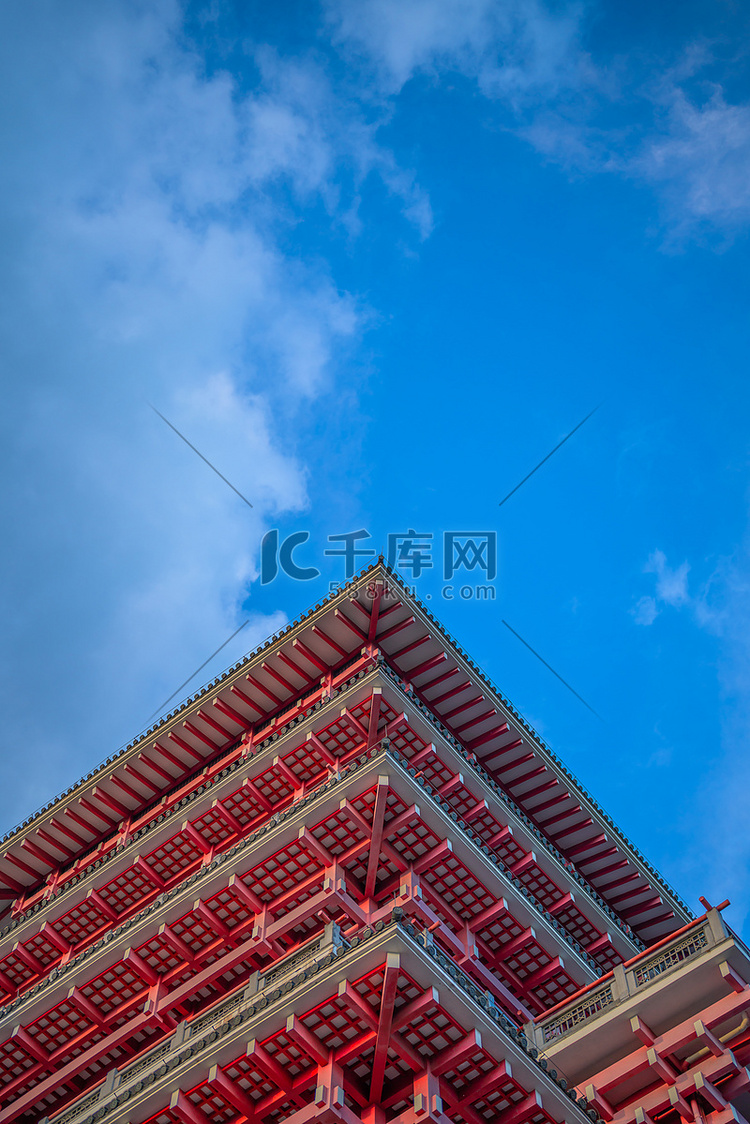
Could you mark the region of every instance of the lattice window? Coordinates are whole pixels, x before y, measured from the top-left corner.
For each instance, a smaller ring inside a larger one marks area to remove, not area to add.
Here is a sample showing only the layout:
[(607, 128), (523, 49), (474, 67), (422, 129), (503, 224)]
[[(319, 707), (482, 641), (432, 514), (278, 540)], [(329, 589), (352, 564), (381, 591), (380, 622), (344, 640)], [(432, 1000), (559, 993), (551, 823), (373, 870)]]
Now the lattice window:
[(293, 842), (241, 876), (243, 880), (264, 902), (269, 902), (289, 890), (322, 867), (321, 863), (297, 842)]
[(146, 990), (149, 985), (126, 963), (121, 962), (106, 970), (99, 976), (81, 987), (81, 993), (93, 1003), (105, 1016), (109, 1016), (113, 1011)]
[(64, 915), (52, 923), (52, 927), (71, 944), (75, 944), (85, 942), (102, 929), (109, 926), (109, 920), (96, 904), (85, 898), (81, 903), (75, 906)]
[(451, 855), (438, 863), (424, 874), (424, 878), (453, 910), (464, 919), (468, 920), (494, 904), (496, 900), (489, 892), (455, 856)]
[(195, 840), (185, 832), (181, 832), (167, 841), (144, 858), (147, 863), (163, 880), (168, 881), (176, 876), (192, 865), (202, 860), (204, 853)]
[(222, 812), (220, 806), (210, 809), (200, 817), (193, 822), (193, 826), (202, 836), (210, 847), (217, 847), (235, 835), (235, 832)]
[(473, 1106), (486, 1120), (495, 1120), (499, 1114), (525, 1098), (526, 1092), (515, 1082), (508, 1078), (491, 1091), (473, 1102)]
[(121, 914), (136, 907), (148, 896), (158, 889), (157, 884), (149, 878), (145, 872), (138, 867), (132, 867), (103, 887), (100, 891), (100, 896), (116, 913)]

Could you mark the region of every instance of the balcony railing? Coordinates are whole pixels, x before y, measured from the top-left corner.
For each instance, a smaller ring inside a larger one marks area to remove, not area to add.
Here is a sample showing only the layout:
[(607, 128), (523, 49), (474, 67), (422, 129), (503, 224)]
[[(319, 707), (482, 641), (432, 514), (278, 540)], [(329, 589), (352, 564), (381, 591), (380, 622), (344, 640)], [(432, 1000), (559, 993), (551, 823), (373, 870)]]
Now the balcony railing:
[(601, 1013), (631, 997), (657, 980), (664, 974), (701, 955), (730, 935), (716, 911), (711, 911), (706, 917), (651, 954), (648, 950), (623, 965), (619, 965), (599, 982), (574, 998), (565, 1006), (555, 1009), (533, 1026), (533, 1038), (538, 1048), (542, 1049), (589, 1021), (598, 1017)]

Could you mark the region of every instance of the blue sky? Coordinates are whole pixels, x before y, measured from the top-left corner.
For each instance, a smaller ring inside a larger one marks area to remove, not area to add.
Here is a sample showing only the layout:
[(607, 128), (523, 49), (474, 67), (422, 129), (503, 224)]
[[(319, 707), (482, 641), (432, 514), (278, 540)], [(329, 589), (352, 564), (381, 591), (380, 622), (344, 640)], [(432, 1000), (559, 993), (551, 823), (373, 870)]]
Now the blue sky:
[[(366, 528), (378, 550), (392, 533), (492, 530), (499, 536), (495, 602), (446, 601), (435, 569), (418, 579), (417, 592), (693, 907), (699, 894), (733, 900), (730, 922), (740, 928), (750, 911), (750, 652), (748, 306), (750, 123), (746, 15), (739, 4), (546, 3), (523, 0), (327, 0), (321, 3), (7, 2), (0, 13), (3, 160), (0, 172), (0, 352), (4, 384), (3, 769), (0, 816), (4, 830), (143, 729), (151, 712), (246, 619), (250, 622), (190, 686), (197, 687), (324, 594), (342, 565), (322, 555), (328, 535)], [(259, 540), (270, 529), (310, 532), (299, 559), (322, 570), (318, 581), (259, 583)], [(161, 410), (254, 504), (250, 510), (148, 408)], [(602, 715), (598, 721), (502, 624), (505, 619)], [(501, 508), (498, 502), (597, 404), (592, 418)]]

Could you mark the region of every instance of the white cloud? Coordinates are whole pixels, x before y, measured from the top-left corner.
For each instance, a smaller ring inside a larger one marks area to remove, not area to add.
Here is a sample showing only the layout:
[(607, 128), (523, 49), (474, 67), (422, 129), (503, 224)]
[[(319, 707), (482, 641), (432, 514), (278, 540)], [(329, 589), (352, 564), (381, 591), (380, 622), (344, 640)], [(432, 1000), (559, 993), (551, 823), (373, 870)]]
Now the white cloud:
[[(416, 208), (421, 194), (412, 179), (397, 184), (397, 167), (355, 108), (337, 101), (319, 68), (260, 52), (258, 86), (247, 92), (222, 70), (210, 75), (182, 37), (181, 6), (83, 3), (6, 6), (1, 13), (2, 147), (11, 156), (0, 169), (0, 326), (6, 395), (1, 423), (7, 475), (15, 481), (4, 497), (7, 560), (2, 575), (5, 625), (2, 819), (7, 825), (136, 733), (153, 709), (241, 624), (240, 606), (255, 572), (257, 545), (270, 520), (306, 507), (306, 475), (283, 431), (336, 377), (337, 359), (363, 329), (368, 314), (354, 297), (338, 291), (321, 260), (308, 263), (280, 247), (304, 206), (322, 204), (337, 224), (366, 174), (381, 174), (398, 207)], [(200, 677), (205, 680), (280, 625), (281, 616), (252, 614), (251, 623)], [(150, 400), (255, 505), (249, 509), (147, 407)], [(24, 748), (33, 746), (38, 768), (31, 773)]]
[(688, 808), (684, 827), (687, 841), (676, 864), (682, 871), (682, 881), (691, 883), (714, 903), (728, 896), (733, 901), (732, 924), (739, 930), (750, 913), (750, 838), (746, 830), (750, 811), (750, 793), (746, 781), (750, 765), (750, 553), (747, 540), (732, 556), (720, 559), (707, 579), (698, 584), (692, 595), (688, 587), (689, 564), (685, 562), (675, 569), (670, 567), (662, 550), (653, 551), (644, 570), (656, 576), (655, 596), (641, 598), (634, 613), (636, 623), (649, 625), (665, 605), (688, 613), (695, 625), (715, 638), (717, 679), (721, 700), (721, 742), (706, 746), (702, 759), (695, 764), (699, 771), (699, 811), (703, 824), (699, 847), (695, 847), (695, 808)]
[(632, 172), (661, 187), (671, 216), (680, 230), (696, 225), (732, 229), (750, 220), (750, 104), (729, 104), (721, 87), (714, 87), (710, 97), (700, 105), (690, 99), (684, 89), (672, 84), (660, 93), (657, 105), (666, 107), (661, 128), (645, 140), (642, 151), (632, 163)]
[(750, 104), (732, 104), (721, 85), (714, 83), (702, 100), (694, 92), (702, 69), (713, 61), (707, 45), (687, 42), (679, 59), (653, 64), (649, 78), (643, 79), (643, 60), (634, 56), (592, 58), (584, 46), (593, 8), (583, 3), (546, 4), (541, 0), (416, 0), (328, 0), (327, 9), (335, 40), (352, 59), (370, 66), (372, 87), (380, 97), (393, 97), (416, 75), (439, 81), (457, 72), (476, 82), (483, 95), (512, 111), (509, 125), (546, 157), (575, 173), (615, 173), (649, 185), (659, 197), (672, 239), (706, 230), (734, 231), (750, 221)]
[(530, 91), (553, 93), (570, 84), (572, 76), (585, 62), (577, 47), (580, 7), (572, 4), (555, 13), (537, 0), (514, 0), (500, 5), (493, 0), (370, 0), (354, 5), (345, 0), (329, 0), (328, 13), (336, 39), (350, 51), (370, 60), (376, 71), (378, 83), (386, 93), (396, 92), (417, 73), (433, 76), (453, 69), (476, 79), (486, 95), (521, 102)]
[(679, 607), (690, 602), (687, 580), (690, 567), (688, 563), (684, 561), (676, 570), (669, 567), (665, 554), (657, 549), (650, 556), (644, 568), (644, 572), (656, 574), (656, 599), (674, 607)]
[(649, 596), (645, 596), (640, 598), (632, 612), (637, 624), (646, 626), (650, 626), (659, 614), (660, 611), (654, 598)]

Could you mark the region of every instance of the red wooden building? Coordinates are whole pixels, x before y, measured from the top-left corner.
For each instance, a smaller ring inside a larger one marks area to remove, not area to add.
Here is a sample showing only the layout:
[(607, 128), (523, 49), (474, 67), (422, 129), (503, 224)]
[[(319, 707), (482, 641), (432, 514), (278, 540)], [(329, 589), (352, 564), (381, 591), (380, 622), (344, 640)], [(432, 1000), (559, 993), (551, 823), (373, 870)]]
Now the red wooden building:
[(725, 1124), (750, 1112), (750, 956), (713, 908), (697, 919), (432, 616), (380, 562), (205, 688), (6, 837), (0, 851), (0, 1123), (300, 1124), (315, 1120), (356, 1124), (581, 1124), (601, 1120), (618, 1124)]

